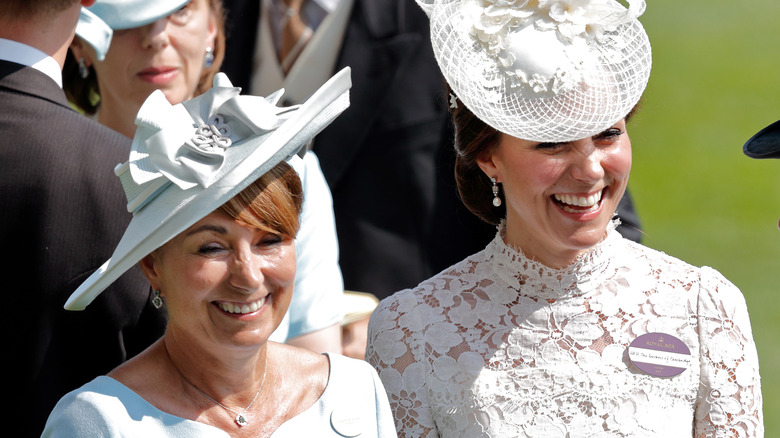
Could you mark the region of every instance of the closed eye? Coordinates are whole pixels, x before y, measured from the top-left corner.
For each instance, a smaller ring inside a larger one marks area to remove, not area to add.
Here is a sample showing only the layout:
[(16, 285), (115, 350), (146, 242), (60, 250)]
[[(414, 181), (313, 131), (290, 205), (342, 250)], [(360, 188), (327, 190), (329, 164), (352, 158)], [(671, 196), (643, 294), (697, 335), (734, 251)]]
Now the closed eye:
[(282, 236), (276, 234), (270, 233), (265, 233), (261, 238), (258, 243), (259, 246), (266, 247), (275, 245), (281, 243), (283, 240)]
[(594, 137), (594, 140), (614, 140), (618, 137), (624, 133), (621, 129), (612, 127), (606, 130), (599, 134)]
[(221, 252), (227, 249), (224, 246), (216, 243), (209, 243), (203, 245), (198, 249), (198, 253), (204, 255), (213, 255)]
[(560, 148), (561, 147), (567, 143), (565, 143), (543, 142), (536, 145), (536, 149), (538, 150), (542, 150), (553, 151)]

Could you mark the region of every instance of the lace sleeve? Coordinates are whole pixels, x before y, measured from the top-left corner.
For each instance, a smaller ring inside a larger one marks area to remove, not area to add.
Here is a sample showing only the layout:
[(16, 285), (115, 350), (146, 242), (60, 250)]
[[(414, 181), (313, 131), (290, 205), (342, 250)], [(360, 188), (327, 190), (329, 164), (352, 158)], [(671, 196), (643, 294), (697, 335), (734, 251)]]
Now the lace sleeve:
[(763, 437), (764, 432), (758, 358), (753, 338), (746, 304), (743, 296), (737, 288), (716, 271), (710, 268), (702, 268), (702, 279), (698, 302), (699, 334), (701, 341), (701, 376), (695, 420), (695, 437)]
[(423, 356), (423, 324), (411, 291), (402, 291), (382, 301), (373, 314), (369, 323), (366, 360), (375, 367), (387, 392), (399, 437), (437, 437), (438, 433), (431, 412), (425, 385), (426, 378), (431, 372), (428, 362)]

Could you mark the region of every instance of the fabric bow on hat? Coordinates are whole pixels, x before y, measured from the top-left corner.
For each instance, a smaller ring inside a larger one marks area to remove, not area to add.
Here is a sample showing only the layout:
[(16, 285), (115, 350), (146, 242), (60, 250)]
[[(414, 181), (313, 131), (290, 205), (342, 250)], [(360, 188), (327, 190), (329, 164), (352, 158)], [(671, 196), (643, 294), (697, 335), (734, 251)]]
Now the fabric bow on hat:
[(135, 122), (138, 127), (133, 143), (129, 161), (115, 170), (123, 185), (128, 201), (128, 211), (136, 213), (169, 184), (175, 184), (184, 191), (197, 186), (208, 188), (222, 171), (228, 149), (250, 136), (260, 138), (276, 129), (292, 114), (297, 107), (276, 107), (282, 93), (277, 92), (265, 98), (253, 96), (239, 96), (240, 88), (234, 87), (223, 73), (219, 73), (214, 80), (214, 85), (207, 93), (178, 105), (171, 105), (161, 91), (157, 90), (148, 98), (140, 109)]

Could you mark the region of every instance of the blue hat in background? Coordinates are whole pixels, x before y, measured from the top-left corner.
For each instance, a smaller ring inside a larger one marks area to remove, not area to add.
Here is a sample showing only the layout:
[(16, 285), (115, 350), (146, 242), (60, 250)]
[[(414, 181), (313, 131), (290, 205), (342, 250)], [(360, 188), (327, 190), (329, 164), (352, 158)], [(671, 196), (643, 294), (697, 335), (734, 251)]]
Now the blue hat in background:
[(103, 60), (109, 48), (113, 30), (131, 29), (147, 25), (167, 16), (185, 6), (190, 0), (97, 0), (90, 8), (81, 8), (81, 13), (75, 33), (95, 49), (99, 60)]
[(749, 157), (758, 159), (769, 158), (780, 158), (780, 120), (763, 129), (757, 133), (744, 144), (743, 151)]

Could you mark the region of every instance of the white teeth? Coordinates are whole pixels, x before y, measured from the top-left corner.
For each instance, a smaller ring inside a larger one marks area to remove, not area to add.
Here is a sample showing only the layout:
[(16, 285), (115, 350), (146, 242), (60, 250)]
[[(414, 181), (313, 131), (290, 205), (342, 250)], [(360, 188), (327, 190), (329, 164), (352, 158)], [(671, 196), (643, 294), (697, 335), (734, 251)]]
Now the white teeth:
[(244, 304), (240, 305), (227, 302), (222, 303), (218, 304), (221, 309), (229, 313), (235, 313), (244, 314), (251, 313), (256, 311), (264, 305), (267, 297), (261, 299), (248, 304)]
[(554, 197), (556, 200), (562, 203), (574, 206), (585, 207), (592, 207), (596, 206), (601, 199), (602, 195), (602, 190), (592, 195), (586, 197), (582, 196), (577, 196), (569, 194), (555, 194)]

